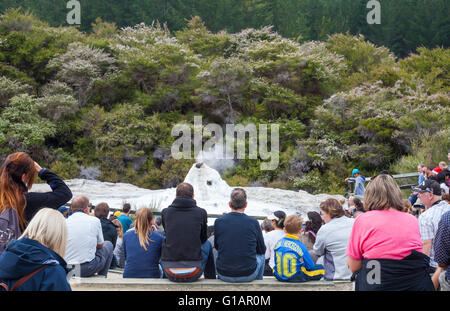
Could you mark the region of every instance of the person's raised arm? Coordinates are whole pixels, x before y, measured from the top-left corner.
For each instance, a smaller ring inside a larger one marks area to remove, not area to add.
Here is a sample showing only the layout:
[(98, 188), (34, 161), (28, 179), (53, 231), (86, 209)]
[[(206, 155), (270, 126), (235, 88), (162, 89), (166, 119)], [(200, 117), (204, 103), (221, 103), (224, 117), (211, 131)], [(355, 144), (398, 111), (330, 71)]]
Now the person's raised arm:
[(39, 178), (45, 181), (50, 187), (52, 191), (43, 193), (31, 192), (27, 193), (27, 201), (28, 203), (27, 208), (36, 209), (36, 210), (42, 207), (46, 207), (56, 209), (65, 204), (72, 198), (72, 192), (63, 180), (57, 175), (46, 168), (42, 168), (35, 162), (36, 169), (39, 169), (38, 174)]

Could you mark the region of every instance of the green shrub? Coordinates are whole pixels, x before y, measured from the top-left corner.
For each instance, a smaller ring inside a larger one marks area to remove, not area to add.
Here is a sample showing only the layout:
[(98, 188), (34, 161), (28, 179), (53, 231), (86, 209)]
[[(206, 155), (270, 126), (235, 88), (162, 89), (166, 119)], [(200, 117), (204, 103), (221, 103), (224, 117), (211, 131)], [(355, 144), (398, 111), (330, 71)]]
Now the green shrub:
[(63, 179), (73, 179), (78, 177), (79, 175), (80, 170), (78, 165), (76, 161), (62, 162), (58, 160), (57, 160), (50, 165), (49, 169)]
[(237, 174), (230, 177), (225, 179), (225, 180), (229, 186), (234, 187), (247, 187), (249, 184), (250, 183), (248, 179), (244, 176), (238, 175)]
[(441, 92), (450, 92), (450, 54), (448, 50), (441, 47), (430, 50), (422, 47), (417, 49), (420, 54), (413, 54), (409, 57), (404, 59), (399, 62), (401, 68), (414, 78), (419, 78), (424, 81), (426, 86), (432, 93)]

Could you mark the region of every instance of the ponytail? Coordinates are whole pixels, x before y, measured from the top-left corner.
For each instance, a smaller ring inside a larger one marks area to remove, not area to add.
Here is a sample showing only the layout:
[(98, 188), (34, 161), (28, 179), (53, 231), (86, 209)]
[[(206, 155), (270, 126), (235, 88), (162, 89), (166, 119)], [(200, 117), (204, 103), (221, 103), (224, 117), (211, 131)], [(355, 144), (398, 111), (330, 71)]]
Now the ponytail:
[(284, 228), (284, 224), (285, 218), (283, 217), (284, 218), (279, 218), (278, 222), (277, 220), (276, 222), (278, 227), (282, 229)]
[(282, 229), (284, 228), (284, 224), (286, 217), (286, 213), (282, 211), (276, 211), (268, 218), (271, 219), (273, 222), (274, 220), (277, 227)]

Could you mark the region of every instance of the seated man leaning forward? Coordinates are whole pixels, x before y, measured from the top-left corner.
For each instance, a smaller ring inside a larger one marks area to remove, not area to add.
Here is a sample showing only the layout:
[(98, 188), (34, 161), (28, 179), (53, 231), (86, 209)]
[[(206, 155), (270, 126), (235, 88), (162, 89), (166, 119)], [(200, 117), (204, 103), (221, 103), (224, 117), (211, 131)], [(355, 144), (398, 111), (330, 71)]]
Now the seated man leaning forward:
[(214, 230), (215, 237), (214, 242), (214, 246), (218, 253), (216, 264), (219, 279), (228, 282), (249, 282), (256, 279), (262, 280), (263, 276), (265, 260), (265, 253), (266, 249), (261, 229), (257, 220), (251, 217), (247, 216), (244, 212), (247, 205), (247, 198), (245, 190), (241, 188), (235, 188), (231, 194), (231, 200), (229, 204), (231, 212), (219, 218), (215, 221)]
[(113, 244), (109, 241), (105, 241), (103, 236), (101, 224), (99, 218), (89, 215), (89, 199), (84, 196), (79, 196), (72, 200), (70, 209), (71, 215), (66, 221), (68, 233), (67, 246), (66, 248), (65, 259), (68, 264), (80, 264), (80, 269), (81, 277), (89, 277), (95, 274), (102, 275), (106, 277), (113, 257)]
[(171, 281), (176, 282), (192, 282), (196, 280), (204, 273), (205, 278), (215, 279), (215, 269), (211, 243), (207, 239), (207, 211), (197, 206), (194, 197), (194, 188), (188, 183), (180, 183), (176, 190), (176, 198), (170, 206), (162, 210), (162, 225), (165, 229), (166, 237), (163, 242), (162, 247), (161, 262), (165, 276)]
[(312, 280), (320, 280), (324, 275), (324, 267), (321, 265), (316, 265), (313, 261), (305, 245), (300, 241), (299, 237), (302, 231), (302, 221), (300, 217), (296, 215), (292, 215), (287, 217), (284, 223), (284, 229), (286, 236), (279, 240), (276, 244), (274, 249), (275, 255), (275, 260), (274, 275), (279, 281), (290, 282), (304, 282)]

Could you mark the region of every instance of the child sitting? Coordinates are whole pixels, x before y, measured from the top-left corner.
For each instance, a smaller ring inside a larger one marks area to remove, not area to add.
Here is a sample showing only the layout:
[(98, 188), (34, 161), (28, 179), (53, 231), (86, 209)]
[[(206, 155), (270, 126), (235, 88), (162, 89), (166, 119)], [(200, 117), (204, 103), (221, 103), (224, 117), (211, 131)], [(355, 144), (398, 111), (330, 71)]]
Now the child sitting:
[(320, 280), (324, 275), (324, 269), (322, 265), (315, 265), (305, 245), (300, 241), (299, 236), (302, 230), (302, 221), (300, 217), (296, 215), (288, 216), (284, 223), (284, 231), (288, 234), (278, 241), (274, 247), (275, 255), (275, 260), (274, 275), (279, 281), (290, 282), (305, 282), (311, 280)]

